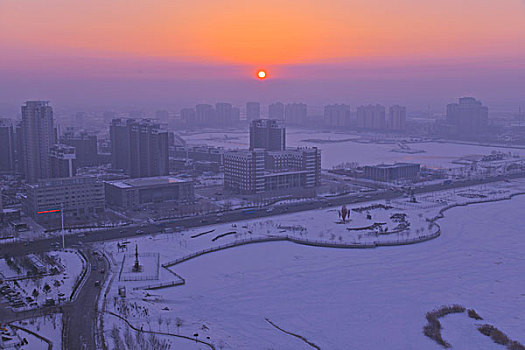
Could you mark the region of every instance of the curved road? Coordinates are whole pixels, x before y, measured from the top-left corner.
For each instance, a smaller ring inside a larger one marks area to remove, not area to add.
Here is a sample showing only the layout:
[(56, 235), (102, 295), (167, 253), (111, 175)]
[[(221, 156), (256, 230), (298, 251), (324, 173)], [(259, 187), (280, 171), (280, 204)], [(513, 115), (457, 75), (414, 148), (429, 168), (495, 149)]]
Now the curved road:
[[(85, 281), (73, 302), (63, 307), (63, 325), (64, 329), (63, 336), (63, 343), (62, 347), (66, 349), (96, 349), (96, 345), (95, 340), (97, 332), (96, 324), (98, 299), (100, 295), (101, 287), (108, 276), (109, 267), (105, 258), (91, 250), (83, 250), (88, 262), (87, 271), (84, 281)], [(92, 269), (96, 266), (96, 270)]]

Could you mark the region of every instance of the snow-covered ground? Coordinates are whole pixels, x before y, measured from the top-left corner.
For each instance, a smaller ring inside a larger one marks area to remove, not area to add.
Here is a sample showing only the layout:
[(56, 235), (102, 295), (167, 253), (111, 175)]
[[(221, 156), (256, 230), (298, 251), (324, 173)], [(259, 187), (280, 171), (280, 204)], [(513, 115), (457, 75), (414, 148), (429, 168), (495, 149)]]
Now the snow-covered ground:
[[(524, 243), (521, 232), (522, 212), (525, 196), (518, 196), (511, 200), (453, 208), (445, 213), (445, 218), (438, 220), (442, 233), (439, 238), (415, 245), (370, 249), (340, 249), (305, 246), (287, 242), (276, 242), (247, 245), (204, 255), (171, 267), (171, 271), (183, 277), (187, 283), (182, 286), (147, 291), (133, 288), (144, 286), (144, 282), (127, 282), (115, 280), (108, 294), (107, 310), (121, 314), (126, 309), (126, 318), (138, 328), (150, 329), (169, 327), (171, 333), (191, 336), (197, 332), (200, 340), (207, 340), (226, 349), (305, 349), (310, 347), (304, 341), (278, 330), (275, 325), (286, 331), (300, 335), (324, 349), (440, 349), (438, 345), (423, 335), (425, 313), (444, 304), (460, 304), (476, 310), (489, 323), (504, 331), (512, 339), (525, 342), (525, 324), (521, 310), (525, 309), (525, 281), (522, 277), (525, 266), (523, 255)], [(203, 249), (245, 239), (282, 235), (337, 244), (395, 241), (432, 234), (427, 220), (438, 216), (439, 210), (451, 205), (505, 198), (512, 194), (525, 191), (525, 181), (513, 181), (418, 196), (418, 203), (401, 200), (385, 203), (392, 209), (369, 209), (372, 220), (367, 219), (367, 210), (360, 213), (352, 210), (350, 223), (341, 224), (335, 209), (320, 210), (240, 222), (234, 227), (230, 224), (216, 225), (177, 233), (132, 239), (130, 245), (138, 244), (140, 252), (159, 252), (161, 264)], [(472, 348), (473, 344), (481, 344), (489, 349), (497, 347), (469, 325), (472, 320), (448, 316), (442, 319), (444, 337), (457, 349)], [(389, 221), (392, 213), (404, 212), (411, 225), (408, 233), (381, 235), (372, 230), (350, 231), (346, 229), (366, 226), (371, 222), (387, 222), (389, 228), (396, 223)], [(117, 253), (116, 242), (105, 243), (105, 248), (117, 262), (122, 261), (123, 252)], [(161, 269), (159, 284), (177, 279), (165, 269)], [(116, 291), (123, 285), (127, 290), (126, 302), (120, 302)], [(116, 318), (108, 314), (105, 331), (108, 335)], [(354, 209), (379, 203), (360, 204), (347, 207)], [(221, 233), (237, 232), (218, 239)], [(180, 327), (175, 326), (177, 318), (183, 321)], [(118, 263), (113, 272), (118, 273)]]
[(6, 279), (1, 286), (8, 285), (13, 291), (13, 293), (20, 293), (15, 299), (19, 299), (24, 302), (24, 306), (18, 307), (17, 310), (22, 310), (33, 309), (43, 306), (47, 299), (52, 299), (55, 304), (62, 302), (69, 301), (75, 284), (81, 273), (84, 263), (83, 259), (77, 251), (72, 250), (56, 251), (47, 254), (50, 258), (36, 257), (42, 262), (45, 267), (45, 273), (31, 277), (27, 277), (27, 261), (24, 257), (14, 260), (16, 267), (11, 267), (7, 264), (5, 259), (0, 259), (0, 278)]
[[(60, 349), (62, 342), (62, 314), (51, 314), (51, 315), (15, 322), (14, 325), (24, 328), (37, 334), (51, 342), (54, 349)], [(44, 350), (48, 349), (48, 343), (37, 337), (21, 330), (17, 332), (22, 338), (26, 338), (29, 343), (22, 348), (26, 350)]]
[[(448, 168), (461, 166), (453, 163), (462, 157), (470, 155), (486, 155), (494, 151), (498, 151), (525, 156), (525, 150), (517, 149), (510, 149), (499, 147), (490, 147), (462, 144), (429, 142), (409, 144), (410, 148), (425, 152), (412, 154), (393, 152), (391, 150), (397, 148), (396, 144), (364, 143), (351, 141), (350, 139), (357, 139), (361, 136), (353, 134), (348, 134), (324, 132), (317, 132), (293, 129), (287, 129), (286, 141), (288, 147), (297, 147), (314, 146), (322, 149), (322, 168), (329, 169), (344, 162), (356, 162), (362, 165), (370, 165), (382, 163), (403, 162), (418, 162), (425, 166), (432, 168)], [(243, 148), (249, 148), (249, 133), (247, 131), (236, 133), (227, 132), (205, 133), (196, 133), (182, 136), (190, 144), (204, 144), (222, 147), (226, 149)], [(318, 143), (313, 140), (349, 140), (345, 142), (333, 143)], [(227, 134), (228, 138), (223, 137)]]

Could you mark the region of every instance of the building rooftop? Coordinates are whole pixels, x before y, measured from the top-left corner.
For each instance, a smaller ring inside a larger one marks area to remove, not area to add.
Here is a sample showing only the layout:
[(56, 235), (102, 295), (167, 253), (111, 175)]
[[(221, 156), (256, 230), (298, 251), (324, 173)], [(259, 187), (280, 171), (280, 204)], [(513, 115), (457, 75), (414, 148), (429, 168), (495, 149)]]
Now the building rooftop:
[(282, 120), (274, 119), (256, 119), (251, 122), (251, 126), (255, 127), (270, 128), (284, 128), (284, 123)]
[(370, 166), (368, 167), (381, 168), (396, 168), (410, 166), (420, 166), (420, 164), (418, 163), (396, 163), (392, 164), (382, 164)]
[(190, 180), (186, 180), (179, 178), (171, 176), (157, 176), (159, 177), (154, 177), (138, 178), (121, 180), (111, 181), (107, 181), (107, 183), (119, 188), (132, 188), (154, 186), (163, 185), (173, 183), (178, 183), (191, 182)]
[(77, 177), (53, 178), (43, 179), (39, 179), (37, 183), (27, 184), (26, 185), (27, 188), (39, 188), (52, 187), (72, 185), (94, 183), (98, 181), (96, 177), (88, 176), (75, 176)]
[(281, 170), (277, 171), (265, 171), (264, 175), (262, 176), (266, 177), (279, 176), (297, 174), (306, 174), (309, 172), (306, 170)]

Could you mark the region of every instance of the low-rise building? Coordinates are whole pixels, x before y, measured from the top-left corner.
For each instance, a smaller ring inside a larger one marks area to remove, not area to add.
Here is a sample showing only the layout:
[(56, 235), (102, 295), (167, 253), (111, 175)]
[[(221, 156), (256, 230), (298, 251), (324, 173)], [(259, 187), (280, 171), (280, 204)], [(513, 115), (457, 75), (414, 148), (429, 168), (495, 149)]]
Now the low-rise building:
[(170, 176), (160, 176), (158, 177), (138, 178), (114, 181), (109, 181), (105, 183), (106, 202), (110, 206), (121, 208), (134, 208), (144, 204), (150, 203), (170, 201), (176, 201), (181, 204), (194, 202), (194, 183), (190, 180), (186, 180)]
[(39, 221), (48, 219), (54, 217), (60, 216), (60, 210), (63, 210), (65, 217), (83, 217), (103, 212), (105, 209), (104, 184), (95, 177), (73, 177), (71, 178), (43, 179), (34, 184), (30, 184), (26, 185), (26, 196), (23, 201), (23, 205), (25, 213)]
[(372, 166), (364, 166), (364, 174), (366, 178), (377, 181), (385, 181), (383, 182), (402, 180), (416, 180), (420, 173), (420, 164), (412, 163), (397, 163), (393, 164), (383, 164)]

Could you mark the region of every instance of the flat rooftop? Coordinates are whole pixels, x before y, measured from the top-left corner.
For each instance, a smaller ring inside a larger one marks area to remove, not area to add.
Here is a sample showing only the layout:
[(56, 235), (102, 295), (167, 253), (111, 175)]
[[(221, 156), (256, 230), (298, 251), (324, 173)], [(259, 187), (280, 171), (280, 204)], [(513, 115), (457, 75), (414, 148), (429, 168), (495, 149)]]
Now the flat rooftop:
[(152, 186), (167, 185), (173, 183), (182, 183), (191, 182), (190, 180), (186, 180), (179, 178), (171, 176), (161, 176), (157, 177), (153, 177), (139, 178), (120, 180), (110, 181), (105, 182), (119, 188), (130, 188), (147, 187)]
[(383, 164), (368, 166), (366, 167), (377, 168), (386, 168), (384, 169), (391, 168), (397, 168), (411, 166), (420, 166), (420, 164), (418, 163), (395, 163), (393, 164)]

